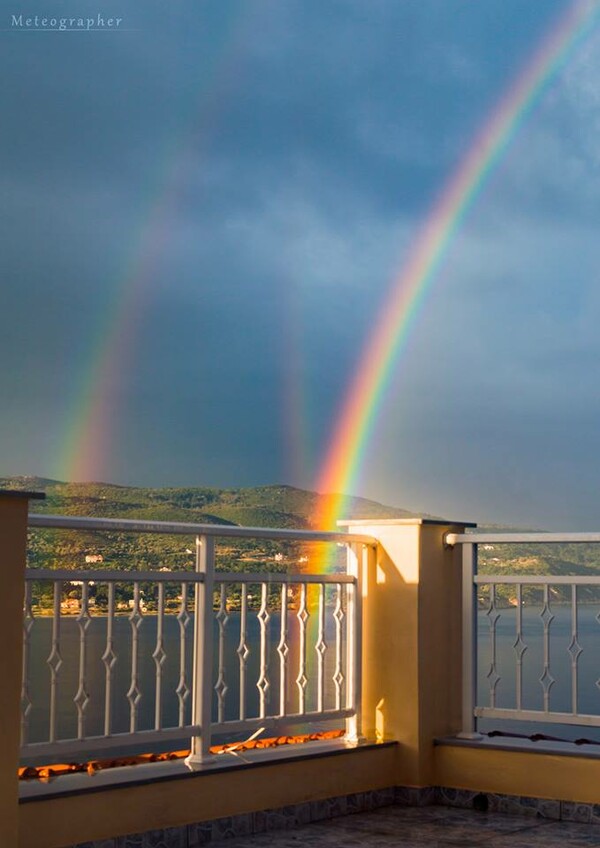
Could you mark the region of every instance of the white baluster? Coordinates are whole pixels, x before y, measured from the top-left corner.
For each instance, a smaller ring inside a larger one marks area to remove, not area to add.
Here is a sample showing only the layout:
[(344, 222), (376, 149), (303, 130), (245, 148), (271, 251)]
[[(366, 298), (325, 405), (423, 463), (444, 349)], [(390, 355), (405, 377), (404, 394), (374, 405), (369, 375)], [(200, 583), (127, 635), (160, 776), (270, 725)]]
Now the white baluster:
[(268, 674), (268, 623), (270, 619), (270, 615), (267, 608), (268, 594), (268, 587), (266, 583), (261, 583), (261, 605), (257, 616), (260, 627), (260, 669), (259, 678), (256, 685), (259, 691), (259, 717), (264, 718), (266, 714), (267, 699), (270, 686)]
[(77, 738), (82, 739), (85, 735), (85, 712), (90, 700), (87, 690), (86, 673), (87, 639), (86, 632), (91, 622), (88, 603), (89, 581), (83, 581), (82, 587), (81, 610), (76, 620), (80, 631), (78, 691), (73, 699), (77, 709)]
[(142, 693), (139, 687), (139, 630), (143, 621), (143, 617), (140, 606), (140, 591), (139, 582), (134, 582), (134, 604), (129, 619), (131, 628), (132, 638), (131, 671), (131, 680), (130, 687), (126, 696), (130, 704), (130, 732), (134, 733), (137, 729), (137, 724), (139, 705), (142, 697)]
[(307, 584), (301, 584), (300, 591), (300, 605), (297, 614), (297, 618), (299, 622), (299, 666), (298, 675), (296, 679), (296, 684), (298, 688), (299, 708), (298, 710), (300, 714), (305, 713), (306, 689), (308, 681), (306, 675), (306, 650), (307, 622), (309, 617), (309, 613), (307, 607)]
[(218, 717), (219, 722), (224, 721), (225, 713), (225, 698), (228, 688), (226, 683), (225, 662), (225, 630), (229, 617), (227, 613), (227, 595), (225, 583), (220, 583), (220, 601), (219, 610), (216, 617), (219, 629), (218, 660), (218, 676), (216, 684), (214, 688), (217, 695)]
[(176, 689), (179, 703), (179, 726), (185, 725), (185, 711), (187, 702), (191, 692), (187, 677), (186, 664), (186, 658), (187, 644), (186, 633), (191, 619), (188, 610), (188, 584), (184, 582), (181, 586), (181, 606), (177, 617), (180, 633), (180, 664), (178, 685)]
[(577, 585), (573, 584), (571, 587), (571, 640), (568, 649), (571, 656), (571, 696), (572, 712), (578, 714), (578, 668), (579, 658), (583, 650), (578, 641), (578, 616), (577, 593)]
[(549, 586), (545, 583), (543, 596), (544, 602), (542, 612), (539, 614), (544, 626), (543, 641), (543, 672), (539, 680), (543, 690), (543, 700), (545, 713), (549, 711), (549, 699), (550, 691), (555, 681), (551, 673), (550, 666), (550, 643), (549, 639), (551, 622), (553, 621), (554, 617), (550, 607), (549, 592)]
[(497, 623), (500, 617), (499, 613), (496, 606), (496, 599), (495, 584), (490, 584), (490, 597), (488, 609), (486, 613), (489, 622), (490, 638), (490, 652), (491, 656), (490, 667), (487, 676), (489, 686), (490, 702), (490, 707), (494, 708), (496, 704), (496, 694), (497, 686), (501, 678), (497, 669)]
[(52, 626), (51, 652), (47, 660), (51, 672), (50, 691), (49, 741), (52, 742), (56, 741), (57, 726), (57, 707), (58, 677), (60, 669), (63, 663), (60, 651), (61, 595), (61, 581), (54, 581), (53, 621)]
[(288, 660), (289, 651), (288, 638), (287, 599), (288, 591), (288, 584), (284, 582), (281, 588), (281, 614), (280, 637), (277, 649), (280, 659), (280, 697), (279, 714), (283, 717), (286, 713), (286, 696), (287, 692)]
[(158, 583), (157, 633), (157, 637), (155, 649), (152, 655), (155, 665), (155, 730), (162, 728), (162, 696), (163, 666), (167, 657), (164, 647), (164, 583)]
[(315, 648), (317, 655), (317, 711), (322, 712), (324, 708), (324, 692), (325, 670), (325, 656), (327, 649), (327, 644), (325, 638), (325, 584), (319, 584), (318, 623), (318, 633)]
[(240, 639), (237, 652), (239, 659), (239, 681), (240, 687), (239, 718), (243, 721), (246, 717), (246, 685), (247, 661), (250, 654), (250, 650), (247, 641), (247, 588), (246, 584), (242, 584), (241, 589)]
[(523, 639), (522, 616), (522, 585), (517, 583), (516, 590), (517, 609), (516, 612), (516, 639), (513, 645), (516, 657), (516, 706), (518, 710), (522, 709), (522, 690), (523, 656), (528, 647)]
[(115, 585), (112, 581), (108, 583), (108, 604), (106, 646), (101, 659), (105, 666), (105, 699), (104, 732), (105, 736), (110, 736), (112, 731), (112, 687), (114, 672), (114, 667), (117, 661), (117, 656), (114, 650), (114, 626), (115, 604)]
[(343, 624), (345, 617), (343, 605), (342, 584), (336, 584), (336, 602), (333, 615), (335, 621), (336, 635), (336, 650), (335, 669), (333, 679), (335, 690), (335, 709), (339, 711), (342, 707), (342, 689), (345, 679), (343, 667)]

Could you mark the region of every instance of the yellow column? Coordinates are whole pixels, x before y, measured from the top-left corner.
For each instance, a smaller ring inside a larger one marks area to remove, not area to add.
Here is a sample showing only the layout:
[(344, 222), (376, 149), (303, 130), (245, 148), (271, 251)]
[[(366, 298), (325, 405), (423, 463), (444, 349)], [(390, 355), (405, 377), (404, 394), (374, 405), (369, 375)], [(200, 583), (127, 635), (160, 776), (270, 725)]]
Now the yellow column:
[(18, 842), (18, 788), (17, 771), (19, 763), (20, 735), (20, 706), (22, 663), (24, 573), (26, 561), (28, 499), (44, 497), (40, 494), (0, 490), (0, 578), (1, 582), (0, 601), (0, 840), (0, 846), (16, 846)]
[(363, 601), (362, 732), (367, 738), (380, 740), (395, 739), (401, 743), (397, 780), (399, 785), (425, 786), (434, 784), (433, 739), (461, 729), (461, 571), (460, 552), (444, 547), (443, 537), (449, 532), (463, 532), (465, 526), (422, 519), (339, 521), (351, 533), (370, 534), (378, 540), (377, 552), (366, 557), (363, 574)]

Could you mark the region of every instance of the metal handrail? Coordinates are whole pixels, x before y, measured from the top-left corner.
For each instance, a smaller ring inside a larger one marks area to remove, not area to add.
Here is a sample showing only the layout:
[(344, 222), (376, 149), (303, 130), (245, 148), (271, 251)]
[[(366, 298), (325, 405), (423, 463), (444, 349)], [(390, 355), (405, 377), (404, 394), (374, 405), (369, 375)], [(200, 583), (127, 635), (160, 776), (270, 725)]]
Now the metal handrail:
[[(173, 570), (169, 571), (88, 569), (51, 569), (27, 568), (25, 572), (25, 580), (82, 581), (94, 581), (98, 583), (130, 583), (134, 582), (171, 583), (200, 583), (204, 581), (204, 575), (195, 571)], [(273, 584), (289, 583), (296, 584), (356, 584), (356, 578), (346, 574), (294, 573), (286, 572), (239, 572), (215, 571), (215, 582), (230, 582), (240, 584), (256, 584), (260, 583)]]
[(129, 519), (111, 519), (80, 517), (61, 515), (29, 514), (29, 527), (84, 530), (88, 530), (185, 535), (231, 538), (247, 538), (281, 540), (296, 540), (310, 542), (323, 542), (360, 543), (374, 547), (378, 542), (373, 536), (362, 534), (350, 534), (346, 532), (301, 530), (247, 527), (224, 525), (188, 523), (182, 522), (152, 521)]
[(575, 543), (600, 543), (600, 533), (592, 532), (567, 532), (563, 533), (549, 532), (523, 532), (491, 533), (469, 533), (463, 534), (447, 533), (444, 540), (446, 545), (451, 547), (457, 544), (503, 544), (525, 544), (558, 543), (568, 544)]
[[(463, 590), (462, 595), (462, 631), (463, 653), (462, 730), (459, 736), (466, 738), (477, 738), (475, 718), (507, 719), (600, 727), (600, 716), (584, 714), (579, 711), (577, 688), (578, 657), (582, 650), (578, 642), (577, 605), (577, 586), (600, 586), (600, 575), (480, 574), (477, 570), (478, 546), (484, 544), (496, 545), (509, 544), (521, 545), (534, 544), (583, 544), (600, 543), (600, 532), (519, 532), (446, 533), (444, 544), (448, 547), (462, 545)], [(549, 632), (552, 619), (549, 590), (550, 586), (571, 586), (571, 643), (568, 649), (571, 654), (571, 712), (551, 710), (549, 698), (550, 687), (554, 681), (550, 672)], [(542, 610), (544, 650), (544, 669), (540, 682), (544, 688), (544, 708), (540, 710), (524, 709), (522, 699), (522, 674), (521, 657), (526, 647), (522, 639), (523, 586), (544, 586), (544, 605)], [(514, 585), (516, 591), (517, 627), (514, 648), (517, 653), (516, 708), (499, 708), (495, 702), (495, 687), (500, 679), (496, 667), (496, 624), (500, 616), (496, 606), (495, 589), (499, 585)], [(490, 672), (490, 707), (482, 707), (477, 702), (477, 588), (483, 585), (490, 585), (490, 604), (489, 608), (492, 652)]]
[[(23, 754), (27, 757), (88, 749), (88, 742), (99, 751), (105, 745), (166, 739), (187, 731), (191, 736), (190, 766), (210, 758), (211, 735), (216, 732), (253, 729), (301, 721), (316, 722), (345, 719), (349, 742), (360, 738), (361, 586), (363, 556), (373, 557), (377, 541), (372, 536), (335, 532), (256, 528), (221, 525), (34, 514), (29, 516), (29, 527), (68, 530), (192, 535), (196, 537), (195, 570), (135, 570), (26, 568), (25, 579), (24, 669), (22, 695)], [(341, 543), (347, 548), (348, 564), (346, 574), (216, 571), (216, 544), (220, 538), (236, 538)], [(228, 617), (227, 584), (241, 585), (240, 618), (239, 676), (245, 680), (248, 651), (245, 618), (251, 596), (246, 587), (255, 584), (261, 585), (261, 606), (256, 616), (259, 626), (260, 678), (255, 684), (259, 690), (260, 714), (249, 718), (241, 705), (239, 720), (224, 720), (225, 682), (224, 628)], [(50, 671), (50, 729), (48, 742), (26, 742), (26, 730), (30, 708), (27, 673), (30, 633), (35, 617), (31, 594), (37, 581), (53, 582), (52, 652), (46, 661)], [(63, 661), (60, 652), (61, 584), (75, 581), (83, 585), (79, 612), (75, 620), (80, 630), (78, 691), (73, 699), (77, 709), (77, 738), (63, 739), (58, 737), (57, 710), (58, 673)], [(295, 684), (298, 689), (299, 709), (290, 711), (285, 702), (285, 686), (281, 683), (280, 705), (269, 715), (266, 694), (269, 688), (268, 651), (269, 593), (276, 587), (281, 596), (280, 673), (284, 682), (288, 673), (289, 638), (286, 600), (290, 587), (297, 585), (302, 602), (296, 615), (302, 643)], [(101, 656), (106, 678), (105, 735), (91, 737), (86, 734), (88, 696), (86, 663), (87, 651), (86, 630), (91, 620), (89, 586), (93, 583), (109, 584), (105, 653)], [(126, 697), (130, 705), (130, 733), (115, 733), (112, 729), (111, 695), (114, 690), (113, 667), (116, 657), (113, 647), (113, 622), (117, 613), (116, 584), (133, 584), (134, 596), (128, 617), (131, 628), (131, 685)], [(138, 719), (139, 686), (138, 631), (144, 613), (142, 585), (147, 581), (158, 585), (156, 648), (152, 656), (156, 666), (155, 730), (139, 730)], [(179, 602), (180, 651), (180, 678), (176, 693), (179, 700), (179, 726), (164, 727), (161, 712), (163, 685), (162, 665), (165, 655), (162, 622), (167, 613), (164, 586), (173, 582), (181, 585)], [(308, 682), (307, 659), (307, 590), (312, 584), (319, 590), (318, 638), (311, 650), (317, 650), (317, 712), (305, 706), (304, 693)], [(335, 705), (324, 706), (324, 651), (335, 648)], [(185, 629), (190, 622), (188, 586), (194, 585), (194, 630), (191, 682), (185, 672)], [(329, 646), (325, 640), (326, 591), (336, 591), (335, 641)], [(185, 702), (192, 695), (192, 721), (184, 723)], [(212, 701), (216, 691), (220, 714), (216, 722), (212, 718)], [(221, 597), (218, 614), (214, 615), (215, 596)], [(219, 671), (217, 686), (213, 686), (213, 667)], [(218, 657), (212, 655), (214, 638)], [(212, 634), (215, 619), (219, 634)], [(347, 631), (342, 635), (342, 621)]]

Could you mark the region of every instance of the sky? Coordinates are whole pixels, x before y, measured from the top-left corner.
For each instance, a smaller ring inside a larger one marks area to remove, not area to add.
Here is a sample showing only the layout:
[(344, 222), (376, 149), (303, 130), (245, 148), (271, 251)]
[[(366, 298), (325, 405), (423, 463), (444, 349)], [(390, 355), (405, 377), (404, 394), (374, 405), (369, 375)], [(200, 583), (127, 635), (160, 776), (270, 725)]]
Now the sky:
[[(1, 158), (0, 297), (0, 475), (34, 475), (65, 480), (99, 480), (126, 485), (235, 487), (280, 483), (315, 488), (343, 403), (393, 285), (439, 195), (501, 99), (570, 2), (551, 0), (111, 0), (9, 0), (0, 14)], [(600, 22), (573, 49), (543, 90), (494, 167), (451, 242), (392, 369), (351, 494), (447, 518), (558, 530), (598, 530), (600, 523)], [(65, 31), (40, 24), (43, 18), (74, 18)], [(95, 20), (89, 32), (77, 19)]]

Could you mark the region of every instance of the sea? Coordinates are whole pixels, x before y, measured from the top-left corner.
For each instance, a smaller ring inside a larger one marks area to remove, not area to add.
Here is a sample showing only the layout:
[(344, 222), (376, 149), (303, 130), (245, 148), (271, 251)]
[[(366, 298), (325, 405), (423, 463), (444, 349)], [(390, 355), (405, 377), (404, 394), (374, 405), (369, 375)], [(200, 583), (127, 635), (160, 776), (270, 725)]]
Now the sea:
[[(192, 676), (194, 617), (191, 613), (184, 635), (176, 615), (165, 615), (163, 621), (163, 647), (166, 657), (161, 666), (161, 727), (169, 728), (192, 723)], [(45, 742), (49, 738), (51, 670), (48, 663), (52, 642), (52, 618), (39, 616), (31, 629), (28, 669), (30, 709), (28, 717), (27, 742)], [(82, 636), (75, 615), (61, 618), (60, 643), (61, 664), (56, 691), (57, 739), (71, 739), (77, 736), (78, 711), (74, 700), (78, 692)], [(219, 701), (214, 687), (219, 683), (220, 655), (225, 673), (221, 721), (240, 719), (240, 611), (231, 611), (222, 634), (216, 620), (213, 631), (213, 721), (219, 720)], [(85, 632), (85, 689), (89, 699), (85, 712), (85, 736), (104, 735), (106, 670), (102, 657), (106, 647), (107, 616), (94, 615)], [(115, 617), (113, 624), (113, 649), (116, 653), (111, 688), (112, 734), (126, 733), (130, 731), (131, 706), (127, 696), (132, 677), (132, 626), (127, 615)], [(138, 631), (137, 685), (140, 693), (136, 721), (136, 730), (155, 729), (157, 695), (155, 651), (157, 644), (158, 616), (149, 614), (144, 616)], [(244, 715), (248, 718), (259, 716), (261, 695), (257, 686), (260, 675), (261, 642), (260, 625), (255, 613), (248, 612), (246, 628), (247, 655), (245, 677)], [(265, 715), (278, 715), (280, 706), (280, 655), (277, 649), (280, 640), (281, 612), (272, 612), (267, 627), (266, 646), (268, 687), (265, 691)], [(300, 673), (301, 650), (300, 625), (296, 615), (288, 614), (286, 702), (286, 713), (300, 712), (300, 697), (296, 679)], [(306, 626), (304, 711), (316, 711), (318, 706), (317, 616), (311, 616)], [(336, 709), (338, 689), (333, 680), (336, 670), (336, 627), (332, 616), (328, 614), (324, 636), (326, 646), (323, 667), (323, 709)], [(291, 724), (278, 729), (278, 733), (310, 733), (315, 728), (306, 724)], [(153, 750), (172, 750), (189, 745), (189, 737), (182, 736), (180, 740), (152, 746)], [(225, 737), (214, 736), (214, 742), (239, 741), (249, 736), (245, 733)], [(344, 723), (338, 720), (319, 723), (318, 729), (334, 729)], [(127, 752), (138, 750), (138, 746), (129, 746)], [(340, 697), (346, 697), (343, 682)]]
[[(578, 713), (600, 716), (600, 626), (597, 606), (579, 606), (577, 645), (573, 643), (571, 608), (554, 604), (547, 643), (544, 636), (544, 624), (538, 609), (523, 609), (522, 709), (544, 710), (544, 683), (549, 694), (549, 707), (552, 711), (571, 712), (575, 696)], [(492, 634), (489, 618), (484, 611), (478, 612), (478, 650), (477, 701), (480, 706), (491, 706), (490, 682), (498, 678), (495, 688), (495, 706), (505, 708), (516, 707), (517, 670), (516, 655), (516, 609), (501, 609), (496, 626), (496, 663), (492, 669)], [(192, 721), (192, 672), (193, 614), (183, 634), (176, 615), (165, 615), (163, 622), (162, 704), (161, 721), (164, 728)], [(36, 618), (30, 637), (28, 672), (31, 707), (28, 718), (28, 742), (40, 742), (49, 739), (50, 668), (47, 662), (51, 650), (52, 618)], [(57, 737), (67, 739), (77, 736), (77, 710), (74, 700), (78, 690), (82, 636), (75, 616), (61, 619), (60, 650), (62, 661), (57, 684)], [(94, 615), (85, 633), (85, 688), (90, 700), (85, 710), (85, 732), (88, 737), (104, 734), (106, 669), (101, 659), (106, 647), (107, 617)], [(220, 652), (223, 658), (225, 692), (222, 707), (225, 721), (240, 718), (240, 612), (230, 612), (221, 642), (218, 622), (214, 624), (214, 663), (213, 687), (217, 684)], [(117, 658), (113, 668), (111, 706), (113, 735), (130, 730), (131, 707), (127, 697), (132, 675), (132, 626), (126, 615), (114, 619), (114, 647)], [(138, 692), (137, 730), (154, 729), (156, 706), (156, 664), (153, 656), (157, 643), (157, 615), (145, 615), (138, 632)], [(566, 740), (589, 739), (600, 743), (600, 728), (566, 724), (478, 719), (480, 732), (500, 731), (509, 734), (526, 735), (542, 733)], [(247, 658), (244, 709), (246, 717), (259, 715), (260, 629), (255, 613), (247, 615)], [(267, 626), (268, 686), (266, 693), (266, 714), (279, 713), (280, 657), (277, 648), (280, 637), (280, 612), (273, 612)], [(286, 712), (299, 711), (298, 678), (301, 654), (299, 623), (295, 615), (288, 615), (288, 677), (286, 685)], [(317, 710), (317, 620), (311, 615), (306, 632), (306, 711)], [(333, 680), (336, 670), (336, 642), (335, 621), (328, 615), (325, 637), (328, 646), (324, 662), (324, 708), (335, 709), (338, 688)], [(172, 750), (189, 745), (189, 738), (183, 737), (152, 749)], [(301, 733), (314, 729), (306, 725), (289, 725), (288, 732)], [(218, 719), (218, 698), (213, 690), (213, 721)], [(320, 730), (340, 726), (340, 720), (320, 725)], [(177, 693), (182, 684), (187, 695), (182, 702)], [(546, 651), (549, 674), (544, 675)], [(572, 671), (577, 666), (577, 682)], [(129, 747), (127, 753), (140, 749)], [(232, 738), (243, 739), (246, 733)]]

